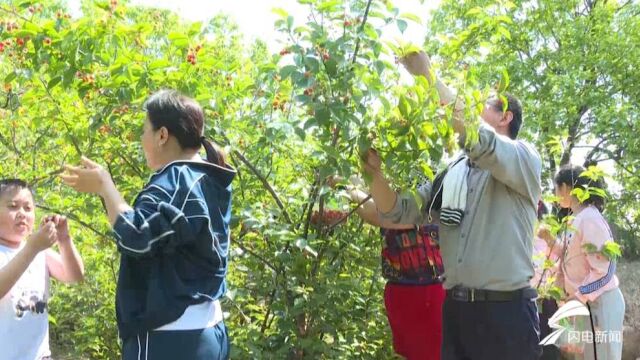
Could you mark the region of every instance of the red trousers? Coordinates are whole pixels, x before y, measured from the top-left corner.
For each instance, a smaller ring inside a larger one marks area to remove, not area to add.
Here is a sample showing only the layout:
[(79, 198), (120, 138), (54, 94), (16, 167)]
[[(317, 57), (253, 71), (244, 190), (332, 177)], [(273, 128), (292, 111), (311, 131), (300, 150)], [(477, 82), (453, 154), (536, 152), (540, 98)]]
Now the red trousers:
[(387, 283), (385, 290), (384, 297), (388, 320), (391, 328), (393, 339), (393, 344), (395, 352), (409, 360), (441, 360), (442, 327), (442, 308), (445, 297), (445, 292), (441, 284), (425, 285), (406, 285)]

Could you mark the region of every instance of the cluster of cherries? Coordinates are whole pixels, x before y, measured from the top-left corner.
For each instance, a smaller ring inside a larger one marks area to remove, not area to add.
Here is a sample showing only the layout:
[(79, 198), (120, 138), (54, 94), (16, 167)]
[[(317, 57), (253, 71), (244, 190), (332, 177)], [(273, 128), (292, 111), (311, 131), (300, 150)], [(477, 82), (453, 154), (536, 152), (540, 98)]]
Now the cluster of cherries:
[(337, 223), (343, 219), (347, 214), (346, 212), (337, 210), (324, 210), (322, 214), (318, 211), (314, 211), (310, 219), (312, 224), (319, 225), (333, 225)]
[(191, 64), (192, 65), (196, 65), (197, 61), (197, 53), (202, 49), (202, 45), (198, 45), (193, 48), (190, 48), (187, 55), (187, 62)]

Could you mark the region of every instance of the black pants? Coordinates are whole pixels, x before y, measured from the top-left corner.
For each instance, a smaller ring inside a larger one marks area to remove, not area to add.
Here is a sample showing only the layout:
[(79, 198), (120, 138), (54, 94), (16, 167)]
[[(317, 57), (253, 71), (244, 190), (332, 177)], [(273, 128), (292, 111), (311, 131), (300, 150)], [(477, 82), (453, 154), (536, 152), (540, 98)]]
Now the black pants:
[(535, 300), (524, 299), (502, 302), (462, 302), (447, 297), (443, 307), (443, 337), (442, 360), (536, 360), (540, 358), (542, 351), (539, 345), (539, 320)]
[[(540, 338), (543, 339), (548, 335), (552, 333), (553, 329), (549, 328), (548, 322), (549, 318), (558, 310), (558, 307), (556, 301), (552, 299), (542, 299), (542, 306), (539, 310), (540, 324), (541, 331)], [(560, 360), (560, 351), (557, 346), (552, 345), (548, 345), (543, 347), (543, 352), (542, 356), (539, 360)]]

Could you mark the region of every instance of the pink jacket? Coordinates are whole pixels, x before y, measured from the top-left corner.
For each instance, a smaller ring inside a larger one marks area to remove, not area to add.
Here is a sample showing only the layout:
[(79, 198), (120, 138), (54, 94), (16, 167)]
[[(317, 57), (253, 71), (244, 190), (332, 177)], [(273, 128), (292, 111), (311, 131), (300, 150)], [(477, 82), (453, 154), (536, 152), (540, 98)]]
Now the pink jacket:
[[(561, 257), (559, 272), (559, 279), (564, 282), (564, 287), (569, 296), (574, 296), (582, 302), (594, 302), (603, 292), (619, 287), (619, 280), (615, 274), (616, 264), (601, 254), (587, 254), (582, 245), (589, 243), (601, 249), (606, 241), (613, 241), (612, 233), (605, 219), (597, 208), (589, 206), (577, 214), (570, 225), (570, 229), (565, 238), (553, 248), (554, 252)], [(567, 245), (565, 250), (565, 240)]]

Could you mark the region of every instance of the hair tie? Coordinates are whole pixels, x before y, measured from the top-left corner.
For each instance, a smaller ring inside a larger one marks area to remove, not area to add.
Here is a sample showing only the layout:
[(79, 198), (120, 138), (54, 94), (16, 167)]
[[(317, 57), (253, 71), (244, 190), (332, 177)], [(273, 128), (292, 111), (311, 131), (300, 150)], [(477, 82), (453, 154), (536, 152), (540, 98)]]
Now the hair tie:
[(203, 143), (207, 142), (206, 141), (206, 140), (205, 136), (201, 136), (200, 138), (200, 142)]

